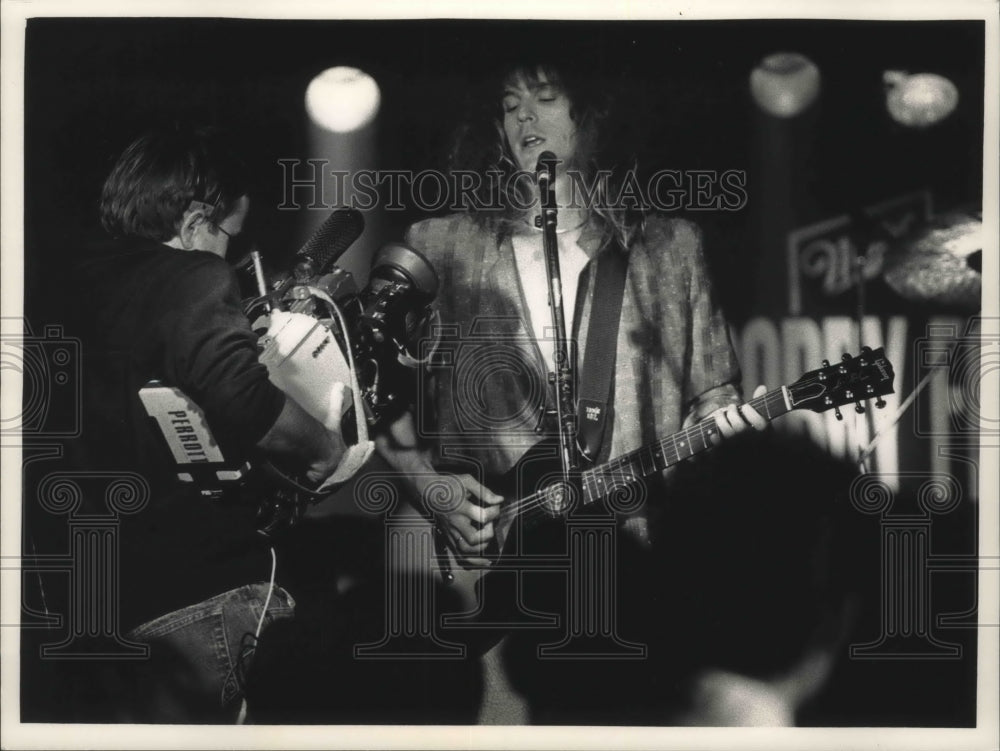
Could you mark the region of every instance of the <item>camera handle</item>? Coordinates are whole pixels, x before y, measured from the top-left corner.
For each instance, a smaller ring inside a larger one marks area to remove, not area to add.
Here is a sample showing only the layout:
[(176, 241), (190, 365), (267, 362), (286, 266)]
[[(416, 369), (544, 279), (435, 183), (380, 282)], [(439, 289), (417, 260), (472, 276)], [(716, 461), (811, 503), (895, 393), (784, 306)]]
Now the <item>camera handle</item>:
[[(359, 381), (346, 322), (339, 307), (325, 291), (317, 287), (300, 285), (295, 289), (299, 296), (310, 296), (327, 308), (331, 319), (337, 322), (346, 344), (342, 353), (346, 360), (349, 383), (345, 384), (351, 391), (358, 442), (349, 446), (335, 472), (320, 485), (318, 491), (328, 491), (352, 478), (372, 454), (373, 444), (369, 437)], [(280, 327), (266, 335), (271, 340), (262, 353), (261, 360), (271, 371), (272, 381), (281, 379), (281, 368), (285, 361), (294, 358), (307, 340), (314, 342), (313, 357), (301, 356), (301, 363), (312, 364), (329, 343), (326, 337), (334, 337), (318, 321), (304, 314), (276, 311), (271, 314), (272, 325), (276, 318), (284, 319)], [(300, 393), (308, 396), (314, 386), (296, 377), (292, 381), (277, 384), (295, 397)], [(340, 415), (325, 415), (316, 413), (312, 415), (320, 420), (329, 430), (340, 429)], [(296, 399), (306, 410), (312, 412), (309, 399)], [(292, 367), (291, 375), (306, 371), (306, 364), (298, 369)], [(283, 344), (276, 340), (288, 331), (288, 340)]]
[(401, 343), (395, 342), (399, 352), (397, 359), (399, 363), (407, 367), (415, 369), (421, 367), (430, 363), (440, 344), (441, 340), (440, 312), (435, 308), (431, 315), (428, 323), (429, 329), (433, 334), (433, 339), (428, 352), (425, 357), (418, 359), (409, 354)]

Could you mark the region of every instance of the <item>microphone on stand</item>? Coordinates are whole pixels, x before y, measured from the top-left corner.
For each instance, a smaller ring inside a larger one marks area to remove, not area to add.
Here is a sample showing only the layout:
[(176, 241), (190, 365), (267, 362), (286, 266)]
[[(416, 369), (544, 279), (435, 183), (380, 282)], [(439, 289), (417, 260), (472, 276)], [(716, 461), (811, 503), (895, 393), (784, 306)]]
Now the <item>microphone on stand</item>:
[(555, 334), (553, 345), (557, 366), (551, 377), (555, 390), (555, 415), (560, 425), (560, 456), (564, 478), (568, 478), (570, 471), (579, 466), (579, 458), (575, 445), (577, 428), (575, 402), (576, 398), (573, 380), (573, 360), (566, 334), (558, 244), (556, 236), (557, 218), (557, 205), (553, 188), (557, 158), (552, 151), (543, 151), (539, 156), (536, 167), (536, 179), (538, 184), (541, 213), (539, 226), (543, 229), (542, 240), (549, 294), (549, 303), (552, 323)]
[(556, 155), (550, 151), (543, 151), (539, 156), (536, 166), (536, 179), (540, 188), (550, 187), (554, 180), (555, 168), (558, 162)]
[[(558, 162), (557, 158), (552, 151), (543, 151), (539, 156), (536, 166), (536, 180), (538, 185), (541, 213), (535, 220), (536, 227), (543, 228), (554, 232), (557, 220), (557, 209), (554, 191), (555, 168)], [(547, 234), (545, 242), (554, 242), (555, 237)]]

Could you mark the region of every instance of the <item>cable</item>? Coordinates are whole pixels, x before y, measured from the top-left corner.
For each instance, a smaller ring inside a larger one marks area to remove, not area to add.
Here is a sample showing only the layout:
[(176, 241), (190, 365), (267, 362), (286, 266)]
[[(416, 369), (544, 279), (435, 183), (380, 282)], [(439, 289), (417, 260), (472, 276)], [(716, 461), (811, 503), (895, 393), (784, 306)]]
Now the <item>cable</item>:
[(895, 425), (919, 394), (925, 388), (937, 371), (930, 370), (922, 379), (909, 395), (898, 408), (896, 413), (890, 422), (886, 423), (879, 429), (866, 448), (861, 452), (857, 461), (859, 467), (862, 467), (875, 449), (884, 432)]
[[(270, 550), (272, 561), (271, 572), (268, 591), (265, 601), (254, 635), (254, 642), (255, 646), (261, 632), (275, 587), (276, 577), (276, 553), (274, 547), (271, 545)], [(245, 695), (242, 699), (240, 710), (236, 722), (239, 725), (245, 724), (247, 713), (247, 704)]]
[(259, 637), (270, 602), (274, 591), (276, 579), (276, 552), (272, 545), (270, 549), (272, 560), (272, 565), (268, 593), (265, 602), (255, 633), (255, 639)]

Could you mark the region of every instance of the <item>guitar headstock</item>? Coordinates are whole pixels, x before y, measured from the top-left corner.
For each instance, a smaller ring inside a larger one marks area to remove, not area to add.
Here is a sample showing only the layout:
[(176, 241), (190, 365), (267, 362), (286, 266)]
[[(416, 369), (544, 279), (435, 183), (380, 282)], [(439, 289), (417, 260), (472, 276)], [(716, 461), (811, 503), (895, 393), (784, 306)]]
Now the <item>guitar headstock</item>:
[[(861, 354), (857, 356), (843, 355), (842, 361), (832, 365), (824, 359), (822, 368), (807, 372), (793, 384), (787, 387), (793, 409), (811, 409), (817, 413), (855, 402), (857, 412), (864, 412), (861, 402), (876, 397), (876, 407), (886, 406), (882, 396), (893, 393), (894, 370), (881, 347), (875, 350), (863, 346)], [(838, 408), (837, 417), (841, 416)]]

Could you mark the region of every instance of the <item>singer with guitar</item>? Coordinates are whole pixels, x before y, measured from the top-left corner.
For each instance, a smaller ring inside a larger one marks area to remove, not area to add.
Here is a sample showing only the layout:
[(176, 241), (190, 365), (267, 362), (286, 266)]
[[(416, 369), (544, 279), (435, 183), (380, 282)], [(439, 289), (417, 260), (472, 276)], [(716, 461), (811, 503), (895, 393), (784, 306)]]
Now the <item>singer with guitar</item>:
[[(613, 201), (624, 175), (612, 173), (608, 181), (595, 181), (607, 148), (608, 102), (591, 80), (578, 80), (566, 69), (530, 64), (510, 69), (496, 80), (479, 114), (464, 127), (452, 153), (452, 169), (503, 175), (503, 181), (482, 180), (480, 194), (465, 213), (421, 221), (409, 230), (406, 241), (429, 257), (442, 279), (439, 301), (442, 322), (454, 335), (440, 345), (449, 355), (443, 367), (433, 369), (428, 404), (398, 422), (377, 443), (382, 454), (403, 474), (436, 520), (437, 528), (461, 567), (486, 566), (508, 498), (496, 492), (495, 479), (509, 472), (544, 437), (558, 435), (566, 409), (556, 394), (562, 387), (554, 314), (548, 301), (554, 296), (564, 309), (563, 338), (577, 345), (568, 380), (577, 390), (578, 447), (585, 461), (607, 461), (710, 416), (714, 420), (704, 439), (712, 443), (745, 430), (765, 428), (769, 421), (741, 399), (738, 363), (702, 257), (701, 234), (695, 225), (679, 218), (645, 215)], [(543, 243), (543, 225), (536, 172), (544, 152), (554, 163), (555, 228), (560, 284), (550, 288)], [(619, 520), (620, 531), (642, 549), (656, 549), (648, 533), (647, 512), (655, 497)], [(487, 706), (497, 685), (495, 668), (487, 668)], [(573, 195), (574, 181), (594, 188), (589, 196)], [(485, 705), (480, 721), (494, 721)]]

